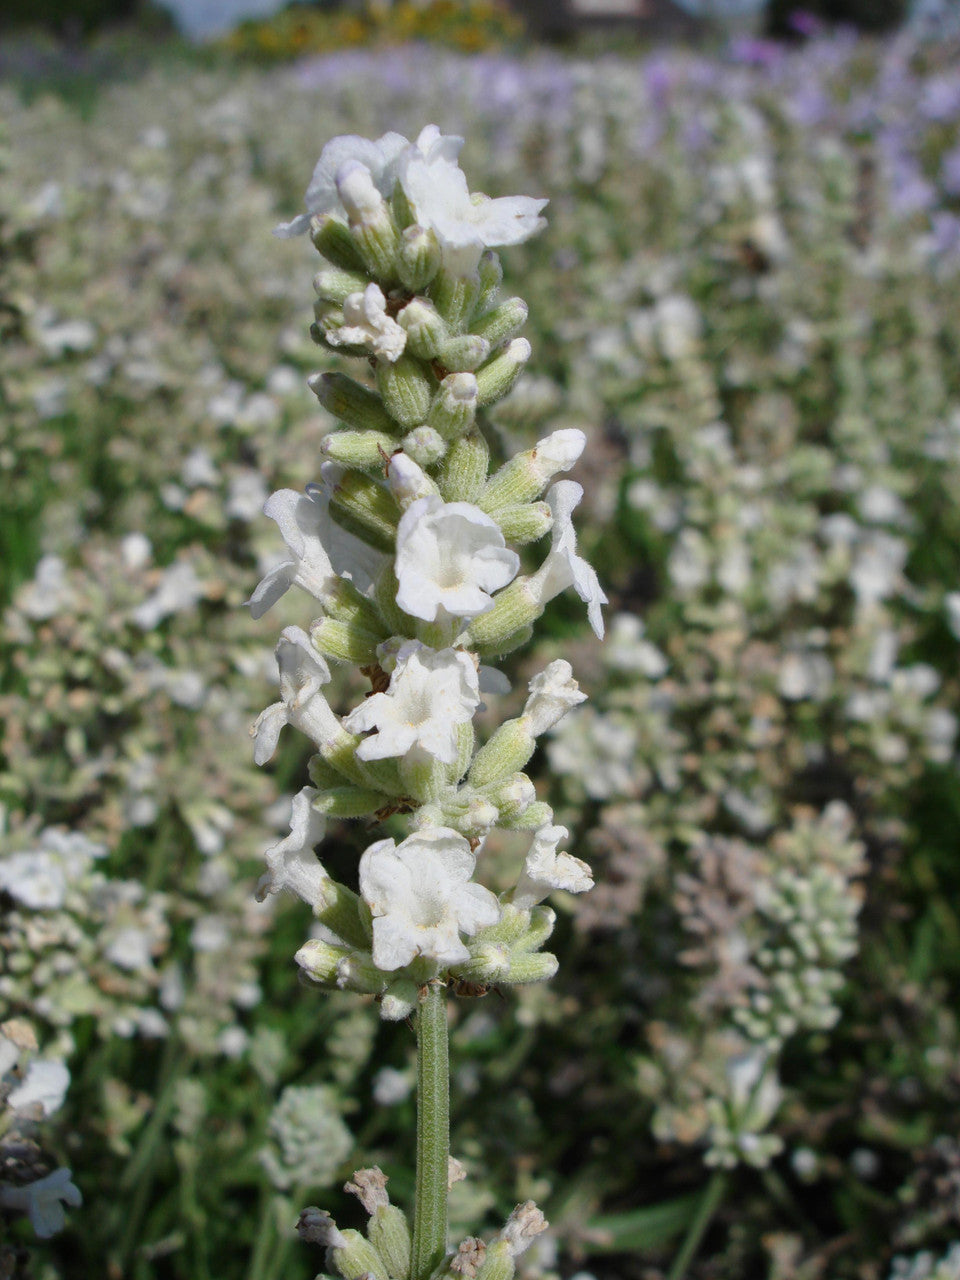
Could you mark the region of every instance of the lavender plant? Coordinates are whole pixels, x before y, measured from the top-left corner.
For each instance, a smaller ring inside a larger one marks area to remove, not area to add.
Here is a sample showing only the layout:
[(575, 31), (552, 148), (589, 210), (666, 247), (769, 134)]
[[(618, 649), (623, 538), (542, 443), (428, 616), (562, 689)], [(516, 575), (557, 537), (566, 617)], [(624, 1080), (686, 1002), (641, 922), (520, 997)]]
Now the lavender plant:
[[(299, 1226), (301, 1238), (327, 1247), (327, 1266), (346, 1280), (423, 1280), (441, 1276), (512, 1280), (517, 1258), (547, 1223), (532, 1201), (521, 1203), (489, 1245), (472, 1236), (448, 1250), (450, 1156), (447, 991), (542, 982), (554, 974), (558, 961), (544, 949), (556, 917), (543, 901), (557, 888), (580, 894), (594, 884), (587, 864), (561, 848), (568, 836), (523, 771), (540, 737), (584, 698), (567, 661), (557, 658), (531, 679), (523, 712), (502, 724), (479, 748), (473, 721), (483, 698), (509, 688), (501, 672), (485, 664), (525, 643), (549, 601), (571, 586), (586, 604), (593, 631), (602, 638), (604, 594), (594, 569), (578, 554), (572, 515), (583, 489), (557, 476), (573, 467), (586, 443), (582, 431), (561, 429), (495, 467), (482, 412), (509, 393), (530, 356), (530, 343), (517, 335), (528, 314), (522, 299), (498, 297), (502, 275), (495, 248), (523, 242), (542, 228), (544, 200), (471, 194), (457, 158), (463, 141), (430, 125), (412, 142), (392, 132), (373, 142), (356, 136), (335, 137), (322, 151), (306, 194), (307, 213), (275, 229), (282, 238), (307, 232), (326, 262), (315, 278), (315, 342), (368, 362), (373, 378), (359, 381), (338, 372), (314, 376), (310, 387), (339, 425), (323, 439), (320, 479), (303, 493), (280, 489), (263, 508), (280, 528), (289, 556), (269, 570), (247, 603), (258, 618), (296, 584), (321, 608), (309, 630), (286, 626), (276, 649), (281, 698), (260, 715), (253, 729), (255, 761), (268, 763), (287, 724), (305, 734), (315, 746), (308, 785), (294, 797), (290, 834), (268, 850), (259, 896), (288, 890), (311, 905), (318, 925), (295, 959), (313, 985), (375, 996), (384, 1020), (415, 1019), (417, 1044), (417, 1149), (413, 1221), (389, 1200), (382, 1170), (360, 1170), (349, 1185), (369, 1215), (367, 1235), (340, 1229), (323, 1209), (304, 1209)], [(333, 878), (314, 854), (330, 817), (394, 823), (403, 814), (407, 835), (375, 840), (360, 857), (356, 889)], [(529, 851), (512, 884), (498, 896), (476, 877), (484, 841), (494, 828), (530, 833)], [(331, 661), (357, 665), (371, 686), (363, 701), (341, 717), (326, 700)], [(548, 537), (551, 545), (536, 571), (522, 574), (519, 548)]]

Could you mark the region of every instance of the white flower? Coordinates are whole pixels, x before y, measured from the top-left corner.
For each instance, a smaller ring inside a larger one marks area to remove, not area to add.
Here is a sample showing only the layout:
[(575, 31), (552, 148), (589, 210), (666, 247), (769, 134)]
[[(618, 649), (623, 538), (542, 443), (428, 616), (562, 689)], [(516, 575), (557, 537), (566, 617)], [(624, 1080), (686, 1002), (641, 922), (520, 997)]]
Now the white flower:
[(315, 846), (323, 839), (325, 832), (325, 819), (312, 805), (319, 792), (314, 788), (305, 787), (293, 797), (290, 821), (290, 834), (265, 851), (267, 870), (258, 881), (256, 895), (261, 902), (269, 895), (287, 889), (316, 908), (323, 900), (329, 877), (313, 853)]
[(263, 508), (264, 514), (275, 521), (293, 558), (282, 562), (267, 573), (246, 603), (255, 619), (259, 619), (295, 583), (320, 601), (339, 578), (324, 543), (329, 540), (331, 521), (329, 514), (329, 496), (324, 488), (312, 485), (304, 494), (286, 488), (271, 494)]
[(370, 282), (363, 291), (350, 294), (343, 303), (344, 325), (338, 329), (332, 328), (325, 330), (326, 339), (334, 346), (347, 345), (367, 346), (372, 354), (392, 363), (399, 359), (406, 344), (407, 332), (386, 312), (386, 299), (381, 289), (375, 282)]
[(410, 144), (406, 138), (396, 133), (388, 132), (375, 142), (355, 135), (339, 136), (329, 141), (323, 148), (305, 195), (307, 213), (274, 228), (274, 235), (284, 239), (308, 232), (311, 216), (332, 212), (343, 214), (343, 210), (337, 188), (337, 176), (348, 164), (359, 163), (367, 169), (373, 182), (383, 197), (390, 197), (396, 181), (396, 167), (399, 154)]
[(527, 584), (533, 598), (539, 605), (543, 606), (571, 584), (588, 607), (588, 617), (595, 634), (602, 639), (604, 631), (601, 607), (607, 600), (595, 571), (576, 551), (576, 535), (572, 522), (572, 513), (583, 496), (582, 486), (569, 480), (556, 482), (545, 495), (553, 515), (552, 544), (547, 557), (540, 569), (529, 579)]
[(144, 631), (152, 630), (168, 616), (191, 609), (205, 595), (205, 590), (192, 565), (186, 561), (178, 561), (163, 570), (159, 583), (155, 592), (132, 611), (131, 616), (134, 623)]
[(359, 862), (360, 893), (373, 912), (373, 959), (378, 968), (391, 972), (408, 964), (419, 955), (447, 965), (469, 959), (469, 951), (460, 938), (461, 933), (471, 936), (483, 927), (497, 923), (500, 913), (496, 897), (487, 889), (471, 880), (476, 860), (467, 840), (452, 829), (436, 827), (414, 834), (396, 846), (392, 839), (381, 840), (368, 848)]
[(465, 276), (475, 271), (484, 248), (517, 244), (528, 239), (545, 225), (545, 220), (538, 216), (548, 201), (526, 197), (505, 197), (494, 199), (469, 192), (466, 178), (456, 161), (463, 138), (441, 135), (437, 126), (429, 125), (421, 132), (415, 145), (404, 151), (399, 158), (398, 177), (418, 223), (434, 231), (441, 245), (445, 268), (454, 275)]
[(27, 1214), (38, 1238), (44, 1239), (49, 1238), (61, 1230), (65, 1223), (64, 1204), (76, 1207), (82, 1203), (82, 1197), (78, 1188), (71, 1182), (71, 1170), (61, 1168), (43, 1178), (21, 1187), (0, 1186), (0, 1206), (18, 1210)]
[(69, 885), (79, 880), (89, 870), (93, 859), (104, 856), (106, 848), (90, 841), (79, 833), (72, 833), (49, 827), (40, 834), (37, 847), (4, 855), (0, 861), (0, 888), (31, 910), (55, 910), (63, 906)]
[(318, 746), (337, 737), (340, 731), (340, 724), (319, 689), (331, 679), (328, 665), (312, 646), (309, 636), (300, 628), (292, 626), (284, 629), (276, 649), (281, 697), (281, 701), (270, 706), (261, 713), (253, 727), (255, 763), (264, 765), (274, 754), (281, 729), (288, 723), (304, 733)]
[(523, 715), (528, 722), (530, 732), (535, 738), (553, 727), (573, 707), (586, 700), (587, 695), (582, 692), (572, 674), (572, 667), (566, 660), (558, 659), (548, 664), (544, 671), (533, 677), (529, 683), (530, 696), (525, 705)]
[(559, 889), (574, 893), (585, 892), (594, 886), (590, 867), (583, 861), (565, 852), (558, 852), (557, 845), (570, 835), (566, 827), (546, 825), (537, 830), (526, 858), (523, 872), (511, 899), (513, 906), (523, 909), (528, 909), (540, 902), (552, 892)]
[(360, 744), (356, 754), (361, 761), (401, 756), (416, 747), (442, 763), (453, 763), (457, 754), (457, 726), (471, 720), (480, 700), (477, 671), (468, 653), (450, 648), (435, 651), (416, 641), (406, 641), (400, 647), (387, 691), (371, 695), (345, 718), (343, 725), (352, 732), (379, 730)]
[(70, 1080), (70, 1071), (61, 1061), (40, 1059), (32, 1062), (22, 1083), (11, 1092), (7, 1100), (9, 1106), (16, 1112), (30, 1112), (47, 1116), (53, 1115), (62, 1105)]
[(415, 617), (430, 621), (438, 620), (438, 614), (470, 619), (486, 612), (494, 605), (490, 594), (510, 582), (519, 570), (519, 556), (507, 547), (501, 530), (493, 519), (471, 504), (463, 502), (445, 503), (438, 496), (420, 498), (410, 506), (401, 519), (397, 535), (396, 571), (398, 582), (397, 602), (403, 610)]

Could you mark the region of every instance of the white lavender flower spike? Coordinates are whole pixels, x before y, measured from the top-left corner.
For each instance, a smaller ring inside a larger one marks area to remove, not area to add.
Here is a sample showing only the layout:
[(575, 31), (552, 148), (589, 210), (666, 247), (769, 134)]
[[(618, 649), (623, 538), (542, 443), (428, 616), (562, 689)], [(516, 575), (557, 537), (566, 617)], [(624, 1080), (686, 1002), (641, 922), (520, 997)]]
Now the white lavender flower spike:
[[(270, 760), (284, 725), (294, 725), (318, 746), (308, 786), (294, 798), (290, 834), (269, 848), (259, 895), (290, 890), (313, 906), (319, 930), (297, 952), (296, 960), (314, 986), (374, 997), (386, 1021), (414, 1017), (418, 1044), (418, 1154), (413, 1222), (388, 1201), (382, 1174), (369, 1198), (369, 1170), (353, 1182), (371, 1216), (367, 1234), (337, 1228), (328, 1215), (312, 1209), (300, 1225), (303, 1238), (328, 1246), (326, 1269), (343, 1277), (441, 1277), (460, 1259), (488, 1280), (512, 1280), (517, 1258), (547, 1223), (531, 1201), (519, 1206), (489, 1246), (475, 1240), (452, 1260), (446, 1235), (449, 1155), (446, 982), (524, 984), (549, 980), (558, 959), (542, 949), (556, 917), (541, 901), (555, 890), (580, 893), (594, 884), (588, 865), (558, 847), (568, 836), (523, 770), (542, 735), (584, 698), (566, 660), (556, 660), (531, 680), (524, 713), (500, 726), (478, 749), (475, 722), (482, 690), (507, 691), (506, 677), (479, 661), (517, 646), (552, 597), (572, 584), (587, 604), (591, 624), (601, 636), (603, 594), (595, 573), (577, 552), (571, 514), (583, 491), (570, 481), (544, 488), (579, 458), (587, 437), (574, 427), (555, 431), (490, 474), (490, 447), (478, 412), (504, 399), (532, 354), (530, 343), (518, 335), (528, 311), (521, 299), (495, 303), (502, 270), (492, 247), (522, 243), (542, 227), (543, 199), (472, 194), (457, 159), (464, 140), (429, 125), (412, 144), (400, 136), (335, 139), (324, 148), (306, 196), (308, 213), (276, 229), (284, 237), (312, 228), (313, 243), (329, 263), (317, 276), (316, 342), (370, 358), (374, 378), (360, 381), (329, 371), (307, 382), (341, 426), (320, 446), (337, 465), (323, 467), (323, 486), (273, 494), (264, 510), (280, 526), (289, 557), (265, 576), (248, 604), (258, 618), (295, 583), (324, 611), (309, 630), (288, 626), (277, 649), (281, 696), (254, 724), (256, 761)], [(378, 821), (405, 815), (411, 835), (377, 840), (359, 858), (358, 894), (329, 877), (312, 851), (324, 834), (324, 816)], [(477, 856), (488, 833), (496, 826), (533, 833), (523, 868), (501, 902), (478, 876)], [(371, 686), (341, 722), (321, 692), (331, 673), (321, 655), (357, 666)], [(519, 578), (519, 550), (551, 532), (551, 549), (537, 574)]]

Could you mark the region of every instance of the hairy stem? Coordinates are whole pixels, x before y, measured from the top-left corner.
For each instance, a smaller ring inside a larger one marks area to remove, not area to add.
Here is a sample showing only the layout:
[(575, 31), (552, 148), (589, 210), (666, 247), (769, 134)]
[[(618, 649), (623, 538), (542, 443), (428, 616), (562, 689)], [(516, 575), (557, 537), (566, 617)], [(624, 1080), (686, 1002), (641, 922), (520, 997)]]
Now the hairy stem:
[(411, 1272), (411, 1280), (427, 1280), (444, 1256), (446, 1249), (449, 1147), (449, 1076), (446, 1004), (442, 984), (430, 983), (421, 990), (417, 1019), (417, 1064), (418, 1068), (416, 1181)]

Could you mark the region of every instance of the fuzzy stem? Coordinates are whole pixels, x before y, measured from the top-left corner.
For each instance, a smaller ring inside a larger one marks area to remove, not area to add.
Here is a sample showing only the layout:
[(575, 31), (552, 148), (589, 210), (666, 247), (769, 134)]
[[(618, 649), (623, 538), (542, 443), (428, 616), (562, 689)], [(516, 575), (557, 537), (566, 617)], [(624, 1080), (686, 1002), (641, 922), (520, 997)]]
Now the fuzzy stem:
[(676, 1255), (667, 1280), (682, 1280), (695, 1255), (726, 1190), (727, 1180), (725, 1173), (721, 1170), (715, 1170), (709, 1182), (689, 1227), (680, 1252)]
[(421, 990), (417, 1020), (417, 1151), (411, 1280), (427, 1280), (443, 1258), (446, 1250), (449, 1147), (449, 1076), (446, 1004), (442, 984), (430, 983)]

